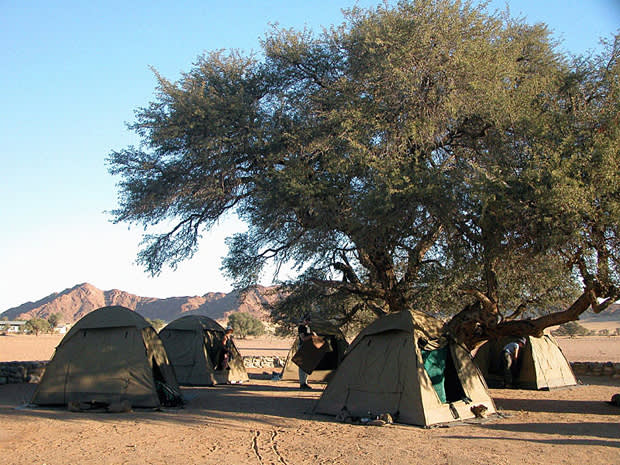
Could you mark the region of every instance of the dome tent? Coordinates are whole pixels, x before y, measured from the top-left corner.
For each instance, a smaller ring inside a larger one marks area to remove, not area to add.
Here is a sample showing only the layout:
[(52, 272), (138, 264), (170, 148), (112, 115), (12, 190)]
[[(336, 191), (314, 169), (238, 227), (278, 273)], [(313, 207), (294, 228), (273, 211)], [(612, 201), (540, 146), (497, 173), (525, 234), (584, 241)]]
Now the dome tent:
[(428, 426), (473, 418), (483, 409), (488, 414), (495, 414), (495, 407), (482, 376), (474, 364), (468, 351), (443, 334), (441, 321), (419, 312), (405, 311), (380, 317), (364, 329), (350, 345), (340, 366), (322, 394), (315, 407), (316, 413), (357, 417), (376, 416), (389, 413), (397, 422), (423, 426)]
[[(303, 352), (298, 355), (299, 347), (299, 339), (295, 337), (288, 353), (287, 358), (281, 373), (281, 379), (289, 381), (297, 381), (299, 377), (297, 361), (303, 365), (303, 357), (307, 354), (308, 358), (316, 357), (313, 361), (309, 360), (312, 369), (307, 381), (320, 382), (326, 381), (331, 376), (341, 363), (348, 345), (345, 337), (338, 327), (324, 320), (312, 320), (309, 325), (311, 330), (326, 342), (322, 353), (317, 353), (318, 351)], [(313, 348), (308, 344), (309, 349)]]
[[(518, 376), (513, 379), (514, 387), (526, 389), (548, 390), (568, 386), (573, 386), (577, 384), (572, 368), (552, 336), (545, 335), (539, 338), (531, 336), (525, 337), (526, 343), (522, 350), (522, 355), (519, 360)], [(487, 341), (481, 345), (475, 355), (474, 360), (484, 376), (487, 383), (494, 388), (503, 386), (503, 372), (501, 364), (502, 348), (513, 339), (505, 337)]]
[(187, 315), (171, 322), (160, 331), (159, 335), (163, 343), (169, 358), (175, 370), (179, 383), (183, 385), (207, 385), (244, 382), (249, 380), (241, 355), (236, 347), (232, 347), (233, 355), (229, 363), (229, 369), (220, 369), (219, 364), (222, 354), (223, 346), (221, 342), (226, 330), (214, 320), (202, 315)]
[(170, 364), (164, 348), (156, 332), (144, 318), (130, 309), (119, 306), (98, 308), (78, 321), (63, 338), (50, 361), (32, 398), (32, 403), (40, 405), (64, 405), (73, 402), (97, 403), (103, 405), (126, 401), (133, 407), (159, 407), (163, 405), (175, 405), (181, 403), (181, 396), (175, 374)]

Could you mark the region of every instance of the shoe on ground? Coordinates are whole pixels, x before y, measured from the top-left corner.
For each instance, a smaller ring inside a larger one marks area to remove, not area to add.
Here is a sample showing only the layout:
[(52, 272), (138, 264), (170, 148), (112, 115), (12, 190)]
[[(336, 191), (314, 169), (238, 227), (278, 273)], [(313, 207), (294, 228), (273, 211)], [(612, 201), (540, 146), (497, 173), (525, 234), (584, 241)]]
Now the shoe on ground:
[(300, 389), (305, 390), (313, 390), (313, 388), (307, 384), (302, 384), (301, 386), (300, 384)]

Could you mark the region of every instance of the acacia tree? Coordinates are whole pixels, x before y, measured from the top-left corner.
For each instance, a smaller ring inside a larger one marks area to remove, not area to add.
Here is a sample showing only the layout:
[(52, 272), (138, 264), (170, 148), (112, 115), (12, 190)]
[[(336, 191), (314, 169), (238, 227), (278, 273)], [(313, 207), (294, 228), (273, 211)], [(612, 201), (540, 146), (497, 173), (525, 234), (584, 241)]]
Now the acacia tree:
[(243, 312), (238, 312), (236, 313), (232, 313), (228, 318), (228, 326), (232, 327), (235, 333), (242, 339), (246, 338), (248, 335), (259, 336), (265, 334), (265, 327), (261, 320), (249, 313)]
[(264, 57), (261, 61), (235, 52), (206, 54), (176, 83), (159, 76), (157, 100), (136, 112), (136, 122), (129, 126), (142, 137), (144, 145), (110, 153), (110, 173), (121, 176), (119, 206), (114, 212), (116, 222), (172, 225), (166, 233), (147, 235), (138, 259), (151, 274), (193, 255), (201, 233), (230, 211), (246, 221), (249, 231), (231, 236), (223, 268), (239, 288), (255, 283), (267, 263), (296, 266), (300, 277), (286, 286), (287, 298), (277, 312), (335, 309), (343, 322), (364, 310), (380, 314), (415, 308), (442, 316), (454, 315), (445, 329), (469, 345), (500, 334), (540, 334), (545, 327), (575, 319), (590, 306), (599, 311), (618, 297), (618, 169), (618, 97), (617, 45), (610, 45), (605, 62), (595, 58), (574, 63), (556, 52), (545, 25), (529, 25), (505, 15), (488, 14), (482, 7), (443, 0), (421, 0), (367, 10), (349, 9), (343, 24), (315, 35), (308, 31), (274, 29), (262, 42)]
[(59, 313), (52, 313), (54, 314), (50, 314), (47, 320), (51, 329), (55, 329), (60, 323), (62, 315)]
[(37, 336), (42, 332), (49, 332), (51, 328), (49, 322), (44, 319), (35, 317), (27, 320), (24, 326), (24, 329), (35, 334)]

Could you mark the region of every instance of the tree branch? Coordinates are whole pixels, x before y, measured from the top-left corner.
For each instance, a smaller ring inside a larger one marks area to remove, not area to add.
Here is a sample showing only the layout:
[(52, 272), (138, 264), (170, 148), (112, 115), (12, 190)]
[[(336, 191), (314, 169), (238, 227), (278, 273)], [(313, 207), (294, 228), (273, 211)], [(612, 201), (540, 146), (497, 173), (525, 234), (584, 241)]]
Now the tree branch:
[(343, 283), (342, 281), (324, 280), (316, 278), (311, 278), (309, 281), (319, 286), (335, 289), (343, 290), (355, 295), (368, 297), (375, 299), (385, 299), (385, 290), (375, 287), (364, 286), (363, 284), (349, 283)]
[(345, 278), (348, 282), (356, 284), (360, 284), (361, 282), (357, 275), (349, 264), (338, 262), (331, 264), (335, 269), (342, 272)]
[(436, 242), (443, 229), (443, 225), (439, 224), (435, 228), (418, 241), (414, 248), (409, 251), (408, 256), (407, 270), (403, 279), (404, 283), (408, 284), (414, 282), (416, 278), (425, 255)]

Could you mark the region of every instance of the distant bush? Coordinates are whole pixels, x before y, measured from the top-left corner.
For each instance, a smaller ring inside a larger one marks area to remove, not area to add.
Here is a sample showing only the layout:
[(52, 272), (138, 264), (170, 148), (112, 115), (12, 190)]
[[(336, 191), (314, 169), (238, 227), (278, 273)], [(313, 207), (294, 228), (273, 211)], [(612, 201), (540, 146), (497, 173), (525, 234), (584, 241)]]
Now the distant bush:
[(49, 316), (47, 320), (52, 330), (58, 326), (58, 325), (61, 321), (62, 315), (58, 313), (54, 313)]
[(38, 336), (42, 332), (49, 332), (51, 329), (49, 322), (47, 320), (40, 318), (33, 318), (25, 322), (24, 327), (25, 331), (33, 333)]
[(572, 337), (579, 336), (586, 336), (591, 334), (591, 331), (581, 325), (575, 321), (571, 321), (561, 325), (558, 329), (552, 332), (552, 335), (559, 336), (568, 336)]
[(230, 315), (228, 319), (228, 326), (232, 327), (236, 335), (240, 338), (244, 338), (250, 335), (259, 336), (265, 334), (265, 328), (263, 322), (249, 313), (239, 312)]

